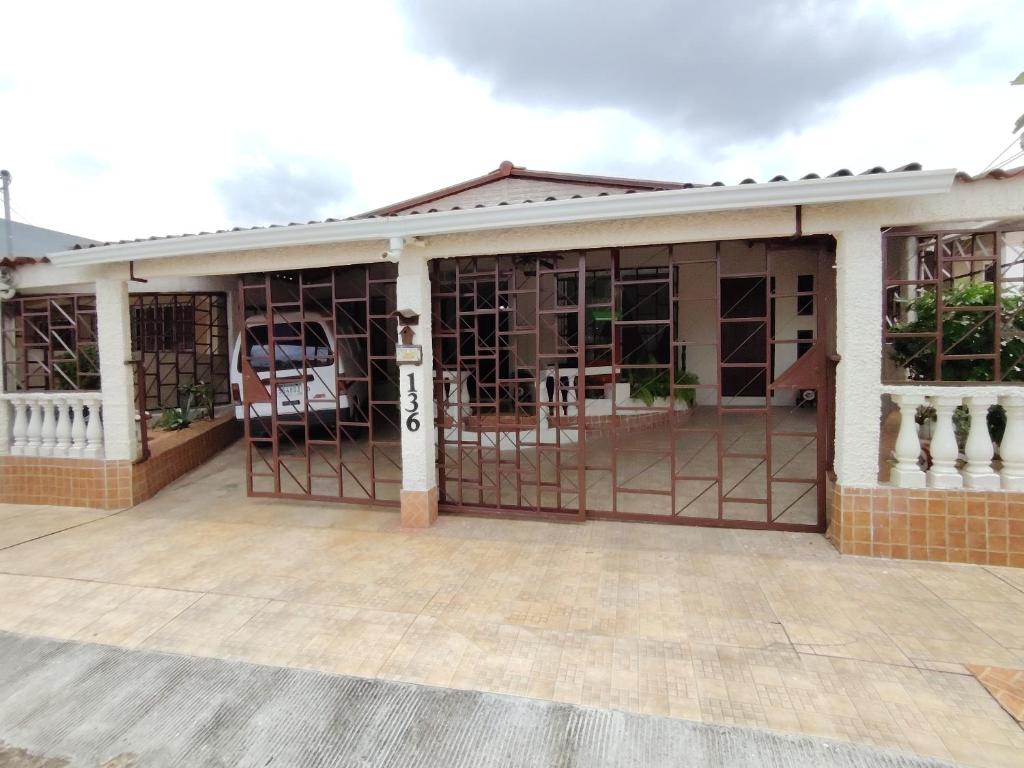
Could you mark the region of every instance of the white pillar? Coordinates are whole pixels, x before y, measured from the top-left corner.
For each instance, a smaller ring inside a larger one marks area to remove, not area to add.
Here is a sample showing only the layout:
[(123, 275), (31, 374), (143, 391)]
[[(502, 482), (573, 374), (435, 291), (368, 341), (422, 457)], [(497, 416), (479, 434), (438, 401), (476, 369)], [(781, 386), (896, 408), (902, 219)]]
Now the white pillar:
[(101, 376), (103, 443), (106, 459), (135, 460), (139, 454), (135, 420), (135, 402), (133, 372), (130, 362), (132, 355), (130, 334), (129, 298), (126, 280), (115, 278), (105, 278), (96, 280), (97, 328)]
[(928, 472), (928, 486), (933, 488), (954, 489), (963, 487), (963, 479), (956, 467), (959, 450), (956, 440), (952, 414), (961, 402), (961, 397), (953, 395), (931, 396), (930, 401), (936, 412), (936, 422), (935, 431), (930, 443), (930, 450), (932, 465)]
[(422, 347), (422, 362), (418, 364), (399, 364), (401, 415), (402, 471), (401, 516), (403, 526), (424, 527), (432, 525), (437, 513), (437, 492), (435, 450), (436, 429), (434, 424), (433, 369), (431, 323), (431, 292), (427, 260), (414, 248), (405, 248), (401, 238), (391, 238), (390, 251), (400, 255), (396, 293), (398, 310), (418, 314), (418, 323), (412, 326), (414, 333), (412, 343)]
[(835, 467), (838, 484), (842, 486), (877, 486), (880, 442), (882, 347), (882, 241), (879, 227), (872, 227), (835, 233), (837, 244), (836, 308), (837, 324), (837, 351), (841, 358), (836, 371)]
[(967, 398), (966, 403), (970, 416), (970, 427), (965, 446), (966, 465), (963, 470), (963, 478), (964, 486), (971, 489), (996, 490), (1000, 488), (1000, 477), (992, 468), (991, 464), (994, 454), (993, 444), (988, 428), (987, 417), (990, 407), (996, 403), (996, 396), (976, 395)]
[(1001, 477), (1003, 490), (1012, 491), (1024, 491), (1024, 394), (1003, 396), (999, 400), (1006, 413), (1006, 427), (1000, 446), (1000, 456), (1002, 463)]
[[(8, 441), (13, 427), (12, 412), (15, 404), (11, 403), (0, 403), (0, 454), (11, 450), (10, 443), (7, 443), (6, 448), (2, 444)], [(7, 373), (5, 360), (6, 344), (7, 346), (6, 319), (3, 313), (3, 303), (0, 299), (0, 393), (7, 392)]]
[(899, 409), (900, 417), (899, 431), (894, 450), (896, 462), (890, 473), (890, 481), (893, 486), (904, 488), (923, 488), (926, 484), (926, 477), (918, 462), (921, 454), (921, 446), (916, 421), (917, 408), (924, 404), (924, 397), (916, 394), (893, 394), (892, 399)]

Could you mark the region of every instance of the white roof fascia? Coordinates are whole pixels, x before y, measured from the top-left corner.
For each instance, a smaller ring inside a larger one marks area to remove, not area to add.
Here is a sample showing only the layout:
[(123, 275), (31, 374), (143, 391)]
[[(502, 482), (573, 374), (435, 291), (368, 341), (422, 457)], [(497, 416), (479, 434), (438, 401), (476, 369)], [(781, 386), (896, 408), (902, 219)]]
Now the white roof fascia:
[(291, 246), (366, 241), (478, 231), (740, 209), (847, 202), (942, 193), (950, 191), (956, 170), (945, 169), (806, 179), (731, 186), (713, 186), (506, 205), (379, 218), (359, 219), (160, 238), (52, 253), (48, 256), (55, 265), (80, 266)]

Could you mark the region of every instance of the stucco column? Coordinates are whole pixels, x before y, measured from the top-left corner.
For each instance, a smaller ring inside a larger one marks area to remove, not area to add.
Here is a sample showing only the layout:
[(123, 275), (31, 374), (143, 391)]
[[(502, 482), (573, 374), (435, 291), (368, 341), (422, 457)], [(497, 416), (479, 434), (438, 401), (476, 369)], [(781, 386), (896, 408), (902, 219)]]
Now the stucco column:
[(137, 458), (139, 449), (136, 431), (133, 374), (131, 365), (125, 363), (132, 358), (130, 331), (129, 298), (127, 283), (124, 279), (104, 278), (96, 280), (97, 328), (101, 382), (104, 455), (107, 460), (133, 460)]
[(836, 314), (837, 318), (837, 351), (841, 358), (836, 374), (835, 467), (838, 484), (842, 486), (873, 486), (878, 484), (878, 463), (881, 409), (882, 337), (882, 239), (878, 226), (835, 233), (837, 244)]
[[(8, 453), (10, 449), (10, 435), (12, 420), (9, 414), (11, 407), (7, 402), (0, 402), (0, 456)], [(5, 357), (7, 336), (3, 308), (4, 302), (0, 298), (0, 393), (6, 392), (6, 370)]]
[(411, 344), (422, 346), (422, 362), (418, 364), (400, 363), (402, 469), (401, 522), (404, 527), (429, 527), (437, 518), (438, 493), (436, 477), (433, 383), (433, 365), (431, 331), (431, 291), (427, 260), (414, 248), (403, 248), (400, 240), (391, 244), (392, 253), (400, 253), (397, 283), (397, 305), (400, 312), (410, 312), (419, 316), (416, 324), (411, 326), (413, 333)]

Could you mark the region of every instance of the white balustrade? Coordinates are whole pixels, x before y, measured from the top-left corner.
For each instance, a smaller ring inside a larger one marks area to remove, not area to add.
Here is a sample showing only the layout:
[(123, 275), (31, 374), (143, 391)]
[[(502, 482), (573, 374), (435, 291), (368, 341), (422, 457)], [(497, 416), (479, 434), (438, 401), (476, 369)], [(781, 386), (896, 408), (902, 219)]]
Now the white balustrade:
[[(1024, 491), (1024, 388), (1008, 386), (925, 386), (901, 385), (883, 388), (899, 410), (900, 422), (894, 449), (890, 481), (895, 487)], [(1006, 414), (1006, 428), (997, 452), (989, 432), (988, 413), (995, 404), (1002, 406)], [(969, 425), (962, 454), (958, 444), (954, 417), (959, 407), (965, 408), (969, 416)], [(926, 418), (934, 418), (930, 440), (925, 447), (920, 437), (916, 418), (923, 407), (932, 410)]]
[(10, 434), (0, 437), (0, 453), (8, 452), (12, 455), (25, 456), (84, 458), (103, 458), (103, 434), (101, 416), (101, 400), (99, 392), (77, 392), (22, 391), (14, 393), (0, 393), (0, 407), (13, 412), (13, 419), (8, 418)]

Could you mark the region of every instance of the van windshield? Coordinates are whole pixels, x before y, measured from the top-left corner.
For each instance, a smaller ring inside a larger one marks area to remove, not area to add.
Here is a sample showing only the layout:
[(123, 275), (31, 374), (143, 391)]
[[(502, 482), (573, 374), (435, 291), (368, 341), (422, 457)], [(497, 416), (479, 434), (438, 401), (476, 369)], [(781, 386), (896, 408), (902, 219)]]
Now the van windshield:
[[(304, 359), (306, 367), (319, 367), (332, 366), (335, 362), (325, 326), (319, 322), (301, 323), (281, 323), (273, 325), (275, 370), (302, 369)], [(246, 328), (246, 340), (247, 358), (252, 369), (257, 372), (270, 371), (270, 351), (268, 325), (256, 325)], [(302, 330), (300, 338), (300, 325)]]

